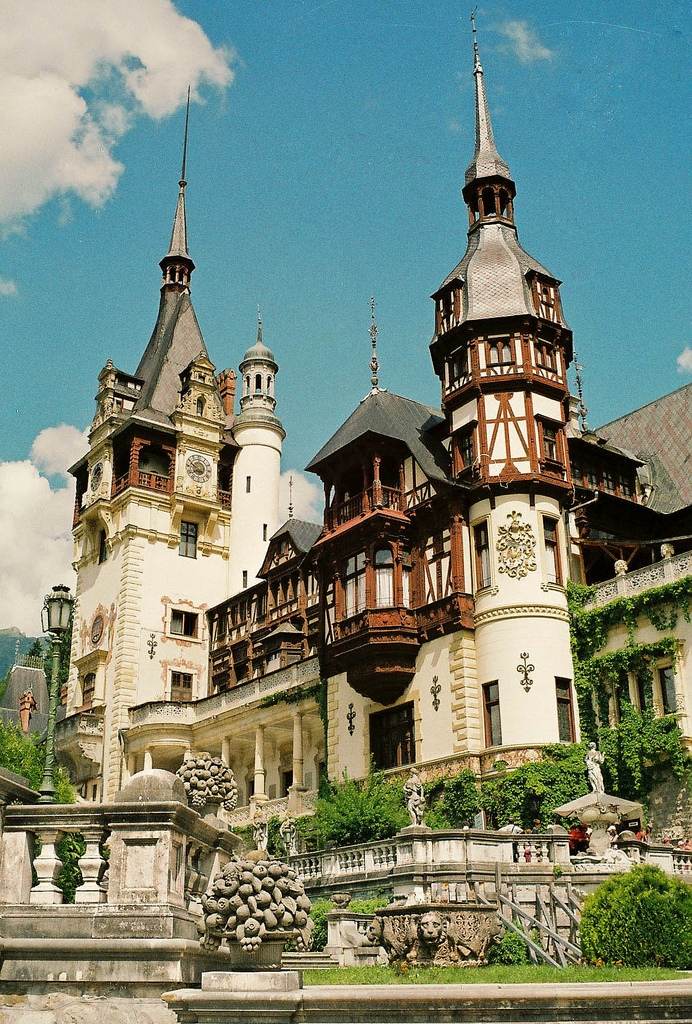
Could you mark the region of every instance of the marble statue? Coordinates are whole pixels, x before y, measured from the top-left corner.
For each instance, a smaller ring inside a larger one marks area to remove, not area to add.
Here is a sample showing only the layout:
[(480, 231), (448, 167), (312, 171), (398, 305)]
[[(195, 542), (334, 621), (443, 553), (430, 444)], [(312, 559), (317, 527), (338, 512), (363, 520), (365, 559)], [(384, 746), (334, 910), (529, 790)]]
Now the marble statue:
[(586, 754), (585, 759), (588, 781), (591, 788), (591, 791), (599, 795), (604, 793), (605, 789), (602, 771), (600, 766), (604, 763), (604, 755), (596, 748), (596, 743), (592, 741)]
[(420, 826), (424, 825), (425, 800), (424, 790), (420, 777), (414, 768), (404, 785), (403, 790), (407, 808), (412, 825), (416, 826)]
[(265, 819), (260, 809), (255, 812), (253, 819), (252, 828), (253, 841), (255, 844), (255, 849), (259, 851), (266, 851), (268, 842), (268, 823)]
[(287, 812), (285, 817), (279, 827), (279, 833), (284, 844), (287, 855), (291, 856), (297, 854), (297, 831), (295, 822), (291, 814)]

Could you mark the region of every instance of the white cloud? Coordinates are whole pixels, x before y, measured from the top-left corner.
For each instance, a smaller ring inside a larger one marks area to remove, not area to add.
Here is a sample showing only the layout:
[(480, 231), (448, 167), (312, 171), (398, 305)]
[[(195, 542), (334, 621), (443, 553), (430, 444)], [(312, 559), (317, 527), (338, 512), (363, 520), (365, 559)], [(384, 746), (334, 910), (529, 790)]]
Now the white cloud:
[(18, 290), (15, 282), (11, 280), (0, 278), (0, 296), (13, 296), (18, 294)]
[(315, 482), (296, 470), (288, 470), (280, 476), (279, 503), (279, 519), (281, 524), (288, 518), (289, 494), (289, 480), (292, 479), (292, 489), (293, 517), (300, 520), (322, 523), (324, 505), (322, 488)]
[(67, 469), (88, 450), (88, 430), (80, 431), (73, 426), (63, 423), (56, 427), (46, 428), (39, 433), (33, 443), (30, 454), (31, 462), (43, 473), (49, 476), (58, 474), (68, 479)]
[(503, 49), (514, 54), (522, 64), (529, 64), (541, 60), (551, 60), (556, 54), (539, 41), (536, 31), (526, 20), (507, 20), (497, 30), (509, 41)]
[(156, 119), (169, 115), (183, 104), (189, 83), (195, 99), (202, 84), (225, 88), (232, 82), (231, 53), (222, 47), (215, 48), (197, 23), (179, 13), (171, 0), (76, 0), (61, 4), (51, 0), (0, 0), (0, 137), (4, 141), (0, 151), (0, 221), (12, 229), (51, 198), (73, 194), (95, 208), (111, 197), (123, 168), (113, 154), (117, 142), (141, 113)]
[(683, 373), (687, 373), (692, 372), (692, 347), (688, 345), (683, 350), (677, 358), (678, 372)]
[(65, 583), (74, 591), (75, 575), (71, 567), (73, 548), (71, 529), (74, 490), (72, 486), (52, 488), (49, 482), (30, 461), (0, 463), (0, 628), (15, 626), (30, 636), (41, 634), (40, 613), (44, 596), (56, 583)]

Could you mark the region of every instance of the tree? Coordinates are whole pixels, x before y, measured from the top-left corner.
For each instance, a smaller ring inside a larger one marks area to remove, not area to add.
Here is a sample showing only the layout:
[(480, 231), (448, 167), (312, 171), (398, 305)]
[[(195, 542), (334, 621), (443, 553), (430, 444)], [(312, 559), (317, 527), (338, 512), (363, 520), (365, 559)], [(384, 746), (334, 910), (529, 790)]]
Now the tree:
[[(0, 719), (0, 766), (26, 778), (30, 787), (38, 791), (42, 779), (45, 759), (45, 745), (37, 733), (27, 736), (12, 723), (5, 724)], [(55, 776), (56, 803), (73, 803), (75, 799), (74, 791), (63, 768), (58, 766)]]

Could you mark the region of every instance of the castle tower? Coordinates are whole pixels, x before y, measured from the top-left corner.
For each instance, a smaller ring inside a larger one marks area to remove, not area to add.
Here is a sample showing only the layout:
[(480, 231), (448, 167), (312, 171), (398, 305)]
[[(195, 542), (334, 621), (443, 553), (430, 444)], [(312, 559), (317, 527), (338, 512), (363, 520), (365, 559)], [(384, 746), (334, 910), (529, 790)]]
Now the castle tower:
[(151, 338), (134, 375), (119, 371), (109, 359), (99, 377), (96, 413), (89, 434), (89, 452), (71, 468), (77, 482), (74, 523), (75, 561), (78, 575), (70, 677), (66, 697), (66, 718), (59, 731), (58, 751), (88, 799), (110, 798), (134, 771), (150, 766), (177, 768), (185, 751), (171, 731), (156, 740), (156, 749), (147, 749), (143, 763), (126, 763), (121, 742), (123, 731), (137, 727), (129, 709), (150, 701), (187, 701), (208, 695), (206, 607), (227, 596), (231, 516), (231, 480), (237, 445), (230, 434), (235, 374), (226, 370), (216, 379), (192, 305), (189, 287), (194, 266), (188, 250), (185, 199), (185, 155), (170, 244), (161, 264), (162, 280), (159, 311)]
[(267, 542), (279, 525), (279, 487), (281, 451), (285, 432), (275, 412), (275, 379), (279, 369), (272, 351), (263, 343), (261, 317), (258, 310), (258, 329), (256, 343), (247, 350), (239, 368), (242, 382), (241, 411), (232, 424), (233, 438), (239, 449), (234, 465), (233, 478), (233, 515), (229, 585), (232, 594), (255, 583), (266, 552)]
[(468, 518), (472, 552), (477, 662), (485, 713), (487, 746), (542, 743), (568, 738), (567, 717), (574, 735), (572, 668), (564, 584), (568, 567), (566, 530), (562, 515), (572, 495), (565, 429), (568, 416), (567, 368), (572, 357), (572, 336), (562, 313), (558, 280), (520, 247), (515, 220), (515, 184), (495, 145), (474, 25), (475, 152), (466, 173), (462, 194), (469, 211), (468, 244), (463, 258), (434, 294), (436, 325), (430, 353), (442, 386), (442, 406), (447, 419), (454, 477), (468, 488)]

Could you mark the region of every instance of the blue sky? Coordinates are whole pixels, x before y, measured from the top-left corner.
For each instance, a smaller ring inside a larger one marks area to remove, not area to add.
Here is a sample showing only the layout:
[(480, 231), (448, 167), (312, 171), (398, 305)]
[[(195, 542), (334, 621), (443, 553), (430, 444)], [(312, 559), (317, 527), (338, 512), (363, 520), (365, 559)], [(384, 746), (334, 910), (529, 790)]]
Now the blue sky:
[[(25, 462), (47, 479), (51, 497), (64, 486), (60, 458), (74, 452), (76, 433), (92, 421), (98, 373), (109, 356), (123, 370), (134, 371), (154, 324), (160, 283), (158, 261), (166, 251), (177, 191), (187, 82), (193, 82), (187, 193), (190, 251), (197, 265), (191, 293), (209, 352), (218, 369), (237, 365), (256, 332), (256, 306), (261, 304), (265, 339), (279, 358), (278, 411), (287, 430), (283, 468), (300, 470), (369, 389), (369, 295), (375, 294), (382, 386), (431, 404), (439, 404), (439, 386), (427, 354), (434, 320), (430, 294), (464, 254), (467, 222), (460, 191), (473, 148), (472, 49), (468, 9), (436, 0), (261, 0), (257, 1), (70, 0), (70, 24), (51, 25), (44, 0), (9, 7), (10, 32), (0, 47), (3, 136), (15, 141), (0, 158), (6, 198), (0, 200), (0, 313), (5, 364), (0, 393), (0, 488), (12, 486), (12, 467)], [(476, 17), (496, 142), (517, 183), (516, 218), (523, 247), (562, 280), (563, 303), (584, 372), (590, 425), (595, 426), (687, 382), (692, 369), (690, 296), (690, 7), (671, 3), (554, 3), (480, 3)]]

